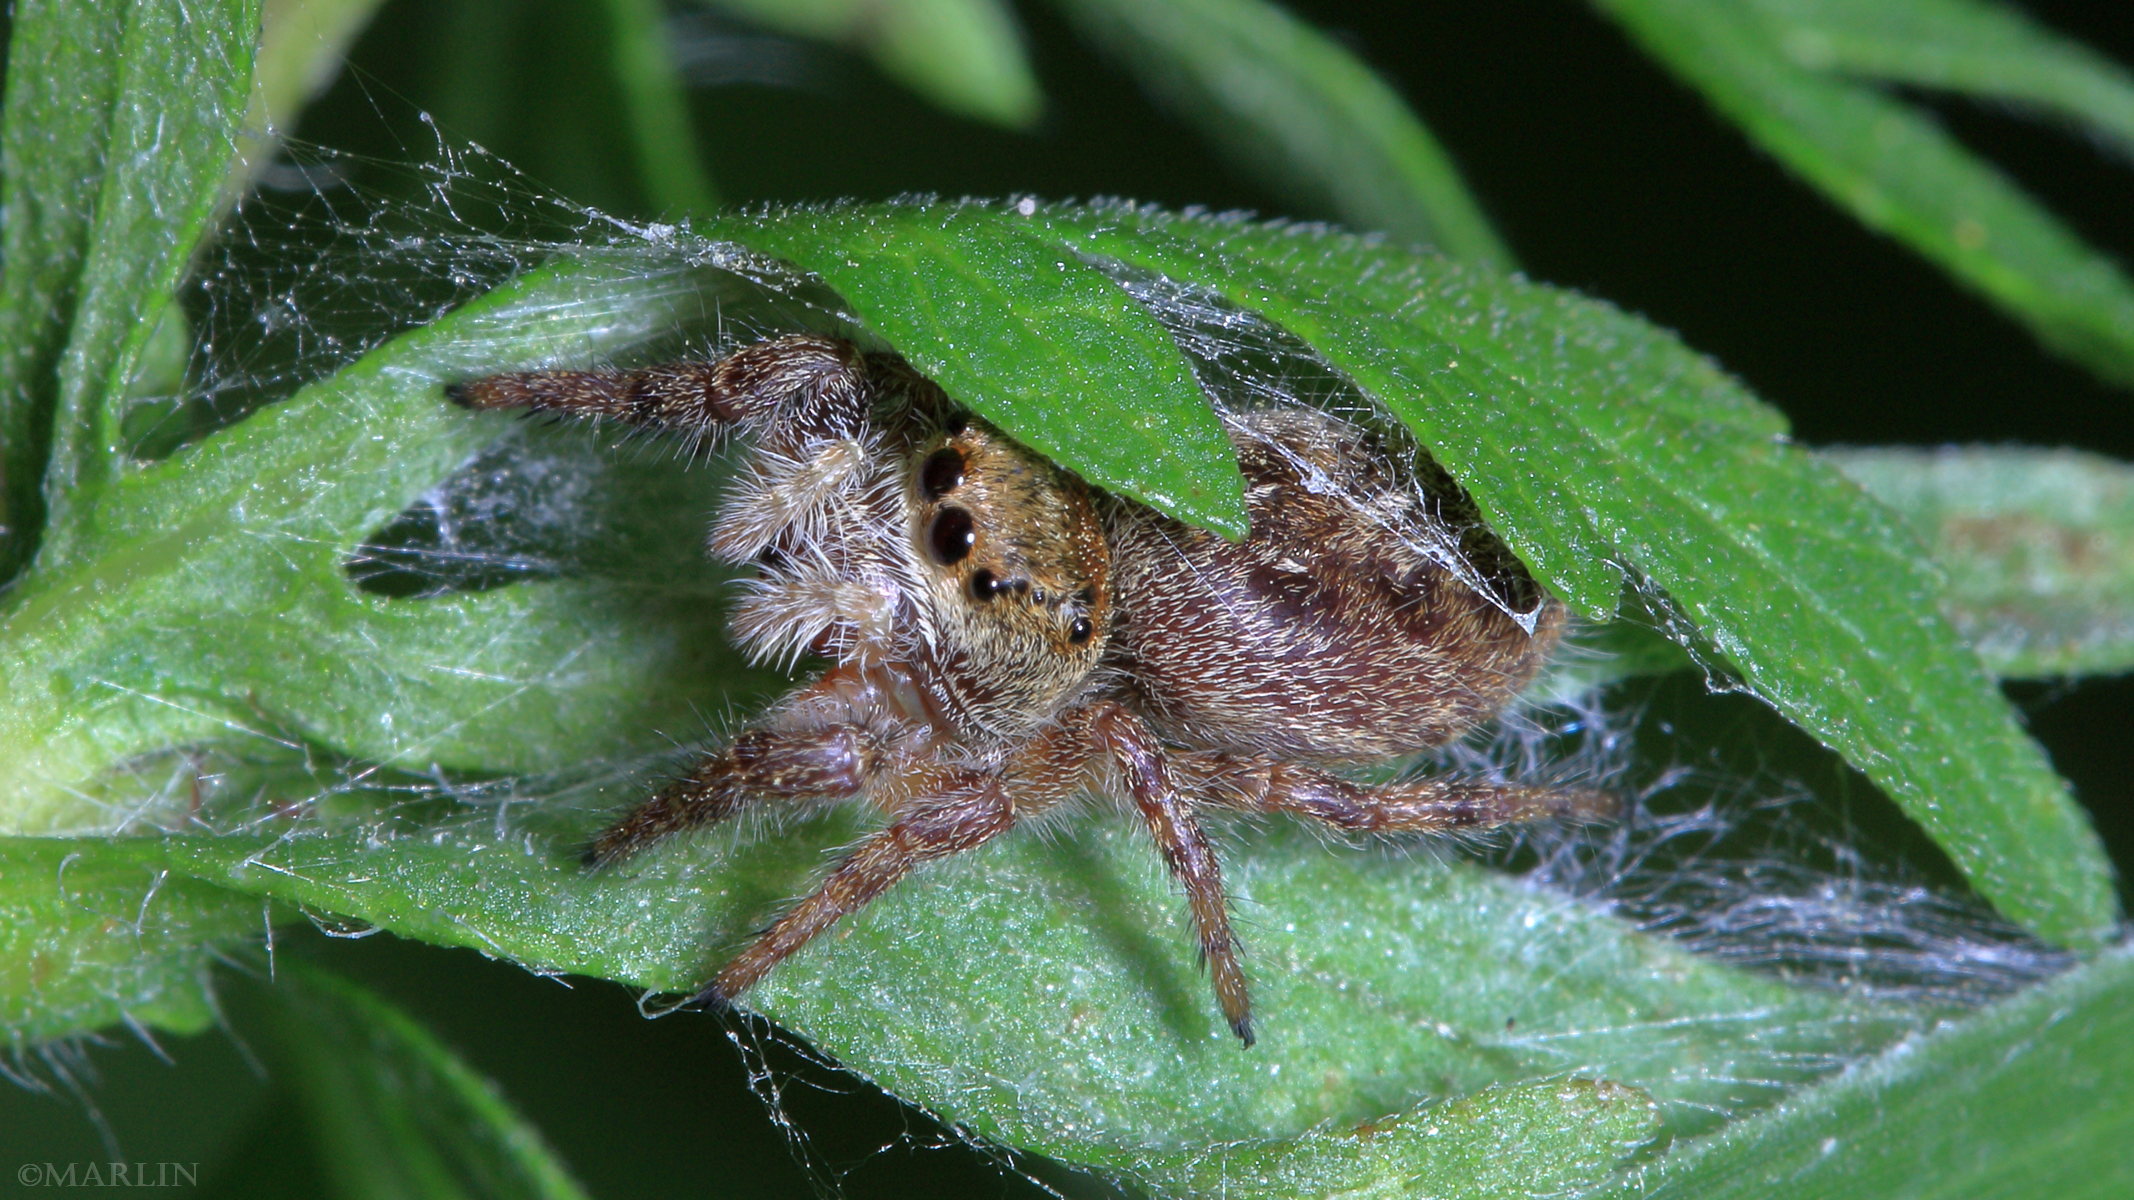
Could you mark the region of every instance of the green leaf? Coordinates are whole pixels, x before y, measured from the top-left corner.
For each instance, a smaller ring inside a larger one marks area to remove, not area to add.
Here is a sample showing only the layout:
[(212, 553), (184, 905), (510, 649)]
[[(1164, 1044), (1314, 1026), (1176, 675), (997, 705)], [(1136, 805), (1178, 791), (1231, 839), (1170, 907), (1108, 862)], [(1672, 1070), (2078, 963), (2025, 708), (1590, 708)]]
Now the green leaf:
[(581, 1200), (587, 1195), (537, 1130), (519, 1114), (497, 1088), (407, 1014), (359, 986), (297, 961), (279, 966), (268, 1024), (279, 1063), (296, 1083), (313, 1138), (333, 1178), (345, 1196), (389, 1200), (410, 1197)]
[(2134, 957), (2122, 947), (2061, 978), (1902, 1044), (1830, 1081), (1789, 1098), (1779, 1108), (1676, 1151), (1595, 1196), (1664, 1200), (1770, 1196), (1773, 1180), (1784, 1180), (1787, 1194), (1830, 1200), (1908, 1200), (2046, 1197), (2107, 1200), (2134, 1192), (2134, 1091), (2126, 1083), (2134, 1074)]
[(1153, 1162), (1140, 1175), (1170, 1194), (1232, 1198), (1340, 1197), (1344, 1199), (1428, 1197), (1444, 1200), (1488, 1200), (1511, 1195), (1546, 1195), (1589, 1182), (1627, 1154), (1650, 1142), (1659, 1127), (1650, 1100), (1634, 1089), (1577, 1079), (1489, 1089), (1447, 1104), (1432, 1106), (1349, 1129), (1319, 1129), (1288, 1141), (1222, 1147), (1206, 1153)]
[(1826, 452), (1844, 472), (1905, 518), (1928, 546), (1948, 581), (1944, 594), (1949, 615), (1998, 676), (2025, 678), (2134, 671), (2134, 466), (2075, 451), (1990, 447), (1934, 450), (1855, 449)]
[[(1177, 1186), (1213, 1171), (1261, 1189), (1301, 1173), (1366, 1179), (1417, 1171), (1438, 1116), (1461, 1126), (1500, 1110), (1512, 1125), (1548, 1126), (1554, 1151), (1591, 1181), (1649, 1133), (1653, 1101), (1678, 1135), (1754, 1108), (1917, 1025), (1920, 1014), (1906, 1006), (1758, 977), (1700, 958), (1590, 906), (1466, 864), (1375, 848), (1336, 847), (1287, 822), (1254, 831), (1230, 867), (1262, 1019), (1259, 1045), (1243, 1051), (1216, 1014), (1162, 862), (1128, 819), (1093, 817), (1052, 837), (1014, 836), (944, 862), (883, 898), (774, 974), (749, 1002), (896, 1094), (999, 1142)], [(501, 834), (493, 817), (430, 806), (383, 825), (288, 827), (245, 836), (141, 838), (64, 843), (69, 853), (112, 870), (147, 867), (546, 969), (601, 976), (674, 992), (693, 988), (713, 961), (817, 873), (825, 851), (853, 835), (852, 813), (813, 817), (764, 838), (730, 825), (661, 849), (624, 873), (587, 874), (572, 853), (602, 814), (549, 808)], [(1465, 1096), (1472, 1107), (1400, 1117), (1382, 1141), (1358, 1124)], [(1291, 1151), (1237, 1146), (1221, 1161), (1205, 1159), (1212, 1146), (1302, 1139)], [(1643, 1091), (1562, 1088), (1568, 1075), (1613, 1081)], [(1490, 1096), (1484, 1089), (1548, 1081), (1548, 1087)], [(1478, 1129), (1448, 1139), (1471, 1155)]]
[(1590, 615), (1611, 613), (1625, 566), (1694, 624), (1677, 638), (1707, 645), (1775, 708), (1845, 756), (1899, 802), (2000, 909), (2048, 938), (2093, 946), (2117, 919), (2110, 870), (2094, 831), (1971, 653), (1938, 614), (1938, 582), (1903, 529), (1830, 466), (1790, 446), (1775, 415), (1668, 335), (1575, 296), (1326, 232), (1176, 218), (1149, 210), (1059, 211), (1053, 224), (1085, 250), (1203, 288), (1294, 333), (1396, 415), (1472, 491), (1499, 532), (1539, 574)]
[(0, 510), (0, 581), (12, 576), (44, 536), (56, 554), (67, 551), (69, 507), (114, 477), (123, 462), (116, 403), (207, 222), (236, 149), (230, 134), (248, 93), (259, 0), (206, 0), (189, 8), (148, 0), (30, 0), (14, 11), (0, 149), (0, 206), (8, 215), (0, 245), (8, 269), (0, 283)]
[(1278, 6), (1254, 0), (1054, 0), (1079, 30), (1133, 72), (1142, 85), (1278, 190), (1359, 230), (1379, 230), (1400, 241), (1434, 245), (1459, 258), (1508, 269), (1514, 260), (1461, 180), (1447, 152), (1394, 91), (1351, 52)]
[(666, 28), (664, 6), (656, 0), (600, 0), (608, 21), (613, 69), (647, 195), (668, 219), (712, 212), (718, 205), (718, 196), (690, 122), (686, 94)]
[[(253, 90), (244, 121), (248, 134), (243, 150), (242, 182), (248, 184), (274, 157), (284, 135), (293, 130), (305, 106), (327, 88), (340, 73), (350, 46), (368, 25), (383, 0), (264, 0)], [(242, 191), (241, 187), (226, 188), (226, 199)]]
[(884, 73), (948, 112), (1013, 128), (1030, 127), (1041, 113), (1042, 99), (1008, 8), (997, 0), (699, 0), (707, 4), (783, 32), (851, 45), (869, 55)]
[(1242, 482), (1228, 438), (1203, 398), (1190, 366), (1163, 326), (1123, 289), (1010, 212), (963, 204), (921, 204), (776, 211), (759, 217), (725, 217), (700, 227), (709, 236), (733, 239), (806, 268), (833, 287), (865, 322), (951, 395), (1047, 456), (1098, 484), (1234, 538), (1246, 530)]
[[(2134, 671), (2134, 466), (2077, 451), (2003, 447), (1948, 447), (1930, 451), (1901, 448), (1833, 448), (1817, 452), (1904, 520), (1925, 547), (1940, 575), (1943, 610), (1997, 678), (2017, 680)], [(1552, 661), (1529, 695), (1546, 702), (1567, 702), (1595, 688), (1624, 678), (1690, 669), (1694, 661), (1636, 618), (1574, 628), (1571, 640), (1582, 649)]]
[(211, 968), (219, 954), (268, 928), (261, 901), (196, 880), (177, 877), (155, 865), (102, 853), (96, 846), (34, 839), (0, 840), (0, 1038), (13, 1053), (44, 1040), (78, 1035), (120, 1023), (185, 1032), (206, 1028), (217, 1018), (210, 990)]
[(1980, 0), (1906, 0), (1865, 4), (1849, 0), (1752, 0), (1759, 17), (1770, 27), (1780, 49), (1801, 68), (2020, 103), (2069, 120), (2134, 152), (2134, 73), (2086, 46), (2051, 32), (2014, 7)]
[[(1821, 26), (1810, 9), (1774, 9), (1759, 0), (1595, 0), (1664, 64), (1692, 86), (1758, 144), (1869, 227), (1897, 238), (2031, 328), (2041, 341), (2107, 379), (2134, 386), (2134, 281), (1993, 168), (1966, 150), (1926, 114), (1862, 83), (1798, 66), (1803, 46), (1813, 61)], [(1914, 57), (1972, 51), (1979, 40), (1977, 9), (1892, 0), (1855, 8), (1891, 10), (1884, 28), (1900, 20), (1915, 39)], [(2011, 62), (2028, 58), (2027, 75), (2052, 74), (2066, 65), (2062, 47), (2032, 36), (2012, 43), (1992, 70), (2012, 76)], [(1991, 88), (1973, 74), (1965, 89), (1989, 94), (2021, 91), (2019, 78)], [(1856, 18), (1827, 31), (1837, 40), (1871, 23)], [(1966, 16), (1943, 41), (1942, 16)]]
[[(576, 361), (687, 329), (732, 276), (657, 253), (588, 258), (523, 280), (391, 344), (228, 431), (118, 481), (89, 508), (79, 555), (62, 567), (40, 566), (0, 607), (0, 695), (0, 832), (108, 829), (144, 816), (136, 796), (97, 803), (93, 781), (114, 764), (155, 749), (235, 735), (325, 742), (376, 762), (530, 771), (642, 749), (646, 729), (693, 737), (703, 726), (696, 713), (748, 678), (702, 616), (719, 577), (703, 564), (695, 530), (669, 514), (703, 511), (708, 476), (684, 477), (677, 466), (602, 469), (581, 441), (572, 470), (591, 469), (576, 515), (665, 532), (630, 538), (582, 577), (413, 601), (358, 591), (344, 567), (362, 540), (504, 431), (497, 423), (455, 411), (440, 398), (444, 381), (561, 358)], [(557, 499), (535, 492), (528, 506)]]

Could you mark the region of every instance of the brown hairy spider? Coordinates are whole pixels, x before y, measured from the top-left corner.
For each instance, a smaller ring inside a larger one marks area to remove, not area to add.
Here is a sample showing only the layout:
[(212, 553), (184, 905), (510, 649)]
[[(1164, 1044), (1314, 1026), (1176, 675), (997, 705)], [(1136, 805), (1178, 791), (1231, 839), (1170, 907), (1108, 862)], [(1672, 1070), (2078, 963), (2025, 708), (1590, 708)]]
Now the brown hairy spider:
[[(1482, 829), (1549, 816), (1598, 817), (1614, 804), (1604, 793), (1428, 778), (1360, 784), (1334, 768), (1394, 759), (1446, 742), (1499, 712), (1532, 677), (1560, 635), (1565, 613), (1481, 525), (1455, 484), (1425, 469), (1421, 486), (1404, 478), (1361, 430), (1313, 409), (1262, 411), (1230, 418), (1248, 490), (1251, 535), (1236, 544), (1089, 488), (963, 411), (898, 357), (802, 334), (746, 346), (721, 359), (619, 371), (543, 371), (493, 376), (447, 389), (461, 406), (585, 414), (704, 436), (742, 433), (750, 445), (710, 535), (716, 558), (757, 568), (731, 621), (737, 642), (758, 659), (828, 658), (833, 664), (597, 838), (586, 857), (601, 866), (753, 803), (866, 799), (889, 820), (705, 985), (696, 1001), (719, 1006), (923, 863), (980, 846), (1024, 819), (1090, 791), (1130, 798), (1183, 887), (1224, 1018), (1248, 1047), (1254, 1041), (1249, 1003), (1216, 855), (1196, 815), (1205, 806), (1306, 816), (1347, 831), (1412, 832)], [(1420, 521), (1446, 538), (1450, 556), (1388, 532)]]

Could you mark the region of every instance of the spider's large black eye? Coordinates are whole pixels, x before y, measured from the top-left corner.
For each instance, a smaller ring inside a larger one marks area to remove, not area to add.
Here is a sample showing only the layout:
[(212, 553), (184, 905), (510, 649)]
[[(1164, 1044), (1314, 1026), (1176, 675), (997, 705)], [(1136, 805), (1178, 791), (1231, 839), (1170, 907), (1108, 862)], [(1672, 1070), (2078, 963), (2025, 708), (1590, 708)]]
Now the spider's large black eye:
[(935, 502), (962, 485), (965, 476), (966, 462), (962, 452), (952, 447), (944, 447), (931, 453), (922, 466), (920, 480), (923, 493), (927, 500)]
[(1094, 631), (1093, 623), (1087, 616), (1076, 618), (1072, 623), (1069, 630), (1069, 640), (1076, 645), (1086, 644), (1093, 635)]
[(937, 514), (928, 532), (928, 544), (936, 560), (945, 566), (962, 560), (970, 554), (976, 539), (973, 519), (967, 510), (957, 507), (946, 507)]

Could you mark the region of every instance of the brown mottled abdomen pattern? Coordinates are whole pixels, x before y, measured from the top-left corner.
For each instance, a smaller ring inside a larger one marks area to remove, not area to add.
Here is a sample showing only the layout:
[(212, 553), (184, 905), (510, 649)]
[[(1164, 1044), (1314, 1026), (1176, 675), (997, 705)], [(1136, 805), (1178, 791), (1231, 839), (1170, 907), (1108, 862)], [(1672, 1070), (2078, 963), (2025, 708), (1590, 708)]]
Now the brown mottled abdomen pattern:
[[(1560, 603), (1546, 599), (1533, 635), (1435, 561), (1385, 533), (1378, 520), (1414, 520), (1430, 500), (1387, 472), (1381, 453), (1350, 426), (1320, 414), (1290, 410), (1247, 417), (1247, 430), (1233, 436), (1247, 481), (1251, 534), (1240, 544), (1123, 503), (1107, 512), (1119, 609), (1114, 649), (1164, 736), (1180, 744), (1337, 761), (1391, 758), (1442, 743), (1497, 713), (1531, 679), (1560, 635), (1564, 615)], [(1448, 497), (1447, 509), (1467, 507)]]

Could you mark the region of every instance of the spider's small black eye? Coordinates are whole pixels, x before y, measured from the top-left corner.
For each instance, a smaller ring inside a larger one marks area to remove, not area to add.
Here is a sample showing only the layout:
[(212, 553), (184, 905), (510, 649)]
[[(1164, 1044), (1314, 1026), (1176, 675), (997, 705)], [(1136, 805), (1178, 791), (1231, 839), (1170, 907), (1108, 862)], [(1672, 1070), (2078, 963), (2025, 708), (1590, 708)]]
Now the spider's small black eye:
[(962, 452), (952, 447), (944, 447), (931, 453), (923, 464), (920, 475), (922, 491), (927, 500), (936, 501), (961, 486), (965, 476), (966, 462)]
[(980, 569), (972, 574), (968, 585), (975, 599), (989, 601), (1006, 588), (990, 570)]
[(1087, 616), (1076, 618), (1071, 625), (1069, 631), (1070, 641), (1077, 645), (1086, 644), (1094, 634), (1094, 625)]
[(928, 532), (928, 544), (936, 560), (944, 565), (954, 564), (969, 556), (976, 540), (974, 522), (969, 512), (959, 507), (946, 507), (937, 514)]

